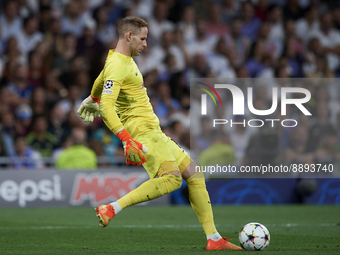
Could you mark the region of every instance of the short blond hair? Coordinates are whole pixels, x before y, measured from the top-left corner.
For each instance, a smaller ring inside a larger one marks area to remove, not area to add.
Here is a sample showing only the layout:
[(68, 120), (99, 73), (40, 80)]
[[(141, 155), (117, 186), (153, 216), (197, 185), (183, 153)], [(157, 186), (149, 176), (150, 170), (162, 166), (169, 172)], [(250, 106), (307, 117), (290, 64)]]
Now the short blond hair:
[(144, 19), (134, 16), (128, 16), (123, 19), (120, 22), (118, 26), (118, 32), (119, 38), (123, 38), (125, 33), (129, 31), (132, 31), (133, 34), (137, 34), (139, 32), (142, 27), (147, 27), (148, 25), (148, 24)]

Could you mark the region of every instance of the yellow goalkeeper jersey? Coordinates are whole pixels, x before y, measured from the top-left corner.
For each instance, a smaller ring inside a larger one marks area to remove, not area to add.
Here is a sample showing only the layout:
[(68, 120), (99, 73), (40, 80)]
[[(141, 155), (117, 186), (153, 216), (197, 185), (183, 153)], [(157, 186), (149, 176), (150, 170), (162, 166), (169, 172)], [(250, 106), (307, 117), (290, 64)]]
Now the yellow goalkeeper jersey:
[[(96, 80), (91, 91), (91, 95), (96, 98), (101, 97), (100, 102), (100, 113), (105, 123), (115, 135), (123, 126), (135, 140), (140, 135), (150, 130), (159, 129), (159, 119), (155, 114), (152, 107), (145, 87), (144, 86), (143, 78), (133, 58), (110, 50), (105, 64), (104, 68)], [(121, 118), (118, 117), (117, 112)]]

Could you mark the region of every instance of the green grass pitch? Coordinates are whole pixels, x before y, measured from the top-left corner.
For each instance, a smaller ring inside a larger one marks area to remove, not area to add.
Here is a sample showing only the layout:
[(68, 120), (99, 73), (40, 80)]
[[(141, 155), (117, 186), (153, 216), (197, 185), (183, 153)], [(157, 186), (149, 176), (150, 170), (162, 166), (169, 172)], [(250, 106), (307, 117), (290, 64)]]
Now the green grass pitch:
[[(0, 254), (125, 254), (202, 254), (241, 253), (245, 251), (205, 251), (206, 238), (196, 216), (191, 207), (158, 207), (136, 206), (124, 210), (113, 220), (107, 228), (101, 229), (93, 208), (76, 207), (72, 208), (50, 208), (0, 209)], [(214, 207), (215, 223), (220, 233), (224, 236), (230, 237), (233, 243), (238, 244), (238, 233), (244, 224), (255, 221), (264, 224), (269, 229), (271, 236), (271, 241), (267, 250), (255, 253), (276, 254), (340, 254), (340, 206), (284, 206), (228, 206)]]

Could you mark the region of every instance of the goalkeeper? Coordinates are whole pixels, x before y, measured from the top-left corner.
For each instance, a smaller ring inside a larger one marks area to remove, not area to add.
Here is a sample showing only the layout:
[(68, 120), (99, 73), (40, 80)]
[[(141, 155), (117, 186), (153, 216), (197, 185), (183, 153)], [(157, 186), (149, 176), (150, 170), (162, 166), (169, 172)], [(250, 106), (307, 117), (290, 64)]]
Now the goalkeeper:
[[(96, 208), (97, 216), (102, 227), (106, 227), (111, 219), (123, 209), (129, 206), (157, 198), (180, 188), (182, 181), (182, 177), (187, 181), (190, 202), (205, 232), (208, 241), (207, 250), (220, 250), (224, 249), (237, 250), (241, 248), (229, 242), (226, 238), (222, 238), (215, 228), (212, 210), (203, 174), (195, 171), (196, 164), (188, 157), (187, 153), (161, 131), (159, 121), (152, 108), (143, 82), (143, 78), (132, 56), (138, 56), (147, 45), (147, 22), (140, 18), (130, 16), (123, 19), (118, 26), (119, 41), (115, 50), (110, 50), (108, 54), (104, 68), (94, 83), (90, 96), (83, 101), (77, 112), (85, 122), (92, 122), (94, 118), (100, 115), (110, 130), (122, 141), (127, 164), (138, 165), (143, 165), (149, 175), (150, 179), (131, 192), (114, 202), (107, 205), (102, 205)], [(116, 109), (120, 116), (116, 114)]]

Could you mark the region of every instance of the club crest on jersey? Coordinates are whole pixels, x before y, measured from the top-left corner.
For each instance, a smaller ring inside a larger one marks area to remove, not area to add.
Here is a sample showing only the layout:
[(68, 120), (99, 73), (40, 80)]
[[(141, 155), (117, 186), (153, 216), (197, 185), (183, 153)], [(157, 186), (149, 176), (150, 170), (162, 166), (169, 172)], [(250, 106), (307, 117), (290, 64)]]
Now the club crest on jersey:
[(106, 89), (109, 89), (113, 87), (114, 83), (113, 81), (109, 80), (107, 80), (104, 85), (105, 90)]

